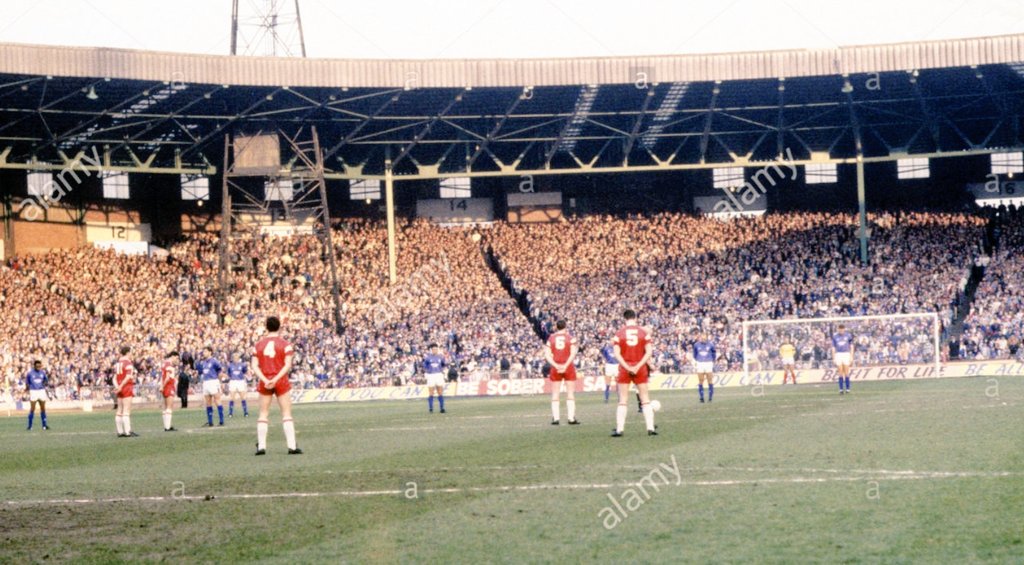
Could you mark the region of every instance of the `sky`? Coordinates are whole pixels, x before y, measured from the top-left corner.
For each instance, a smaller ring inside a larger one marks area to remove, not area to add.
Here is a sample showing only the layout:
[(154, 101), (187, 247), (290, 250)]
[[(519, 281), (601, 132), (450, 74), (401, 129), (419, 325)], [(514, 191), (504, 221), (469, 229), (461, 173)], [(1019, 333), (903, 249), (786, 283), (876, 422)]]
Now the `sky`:
[[(1024, 0), (453, 0), (299, 0), (308, 57), (386, 59), (594, 57), (751, 51), (802, 48), (832, 48), (842, 46), (1024, 33)], [(3, 0), (0, 15), (0, 42), (106, 47), (228, 55), (230, 47), (231, 0)], [(240, 0), (242, 16), (258, 13), (256, 8), (274, 1), (283, 5), (281, 30), (287, 43), (295, 44), (293, 0)], [(258, 25), (242, 25), (243, 46), (258, 35)], [(269, 54), (262, 43), (249, 54)]]

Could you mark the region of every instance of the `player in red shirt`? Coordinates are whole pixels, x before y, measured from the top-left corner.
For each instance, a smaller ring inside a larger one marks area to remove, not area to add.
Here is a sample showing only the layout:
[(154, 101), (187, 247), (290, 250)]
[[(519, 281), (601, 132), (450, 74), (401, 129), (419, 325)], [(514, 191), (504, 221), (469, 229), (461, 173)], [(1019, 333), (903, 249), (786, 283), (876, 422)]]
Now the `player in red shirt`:
[(577, 340), (566, 330), (566, 322), (560, 319), (556, 324), (556, 331), (549, 336), (544, 352), (545, 359), (550, 366), (551, 394), (552, 425), (560, 425), (560, 391), (564, 380), (566, 384), (566, 402), (569, 425), (578, 425), (575, 415), (575, 401), (574, 397), (576, 377), (576, 371), (573, 363), (578, 352)]
[(178, 379), (177, 366), (179, 359), (178, 353), (175, 350), (167, 354), (161, 368), (161, 389), (164, 402), (164, 409), (162, 413), (164, 432), (177, 431), (172, 424), (172, 409), (173, 399), (176, 393)]
[(619, 364), (619, 371), (617, 380), (619, 401), (616, 414), (616, 427), (611, 437), (621, 437), (623, 432), (628, 409), (630, 383), (635, 384), (639, 393), (648, 435), (657, 435), (653, 411), (650, 407), (648, 387), (648, 365), (653, 349), (652, 338), (650, 330), (638, 324), (636, 313), (632, 310), (626, 310), (623, 315), (626, 324), (613, 336), (614, 355)]
[(282, 423), (289, 455), (302, 454), (302, 450), (297, 447), (289, 393), (291, 387), (288, 376), (292, 367), (294, 350), (292, 345), (278, 335), (281, 324), (279, 318), (272, 316), (267, 318), (265, 327), (268, 333), (256, 343), (252, 353), (251, 368), (258, 380), (257, 390), (260, 395), (259, 414), (257, 421), (257, 432), (258, 438), (256, 456), (265, 455), (271, 401), (276, 396), (282, 415)]
[(117, 399), (117, 411), (115, 417), (115, 421), (118, 437), (139, 437), (136, 433), (132, 431), (130, 419), (132, 400), (134, 393), (135, 368), (132, 362), (127, 356), (130, 351), (129, 346), (122, 346), (120, 350), (121, 356), (115, 366), (115, 375), (113, 381), (114, 392)]

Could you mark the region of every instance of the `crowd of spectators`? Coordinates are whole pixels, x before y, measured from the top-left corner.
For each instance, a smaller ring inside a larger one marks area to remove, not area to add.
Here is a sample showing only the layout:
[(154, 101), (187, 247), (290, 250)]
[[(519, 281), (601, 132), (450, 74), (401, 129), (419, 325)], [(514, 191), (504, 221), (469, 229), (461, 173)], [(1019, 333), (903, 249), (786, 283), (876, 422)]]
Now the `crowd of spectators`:
[[(344, 220), (329, 231), (339, 282), (341, 332), (336, 331), (329, 259), (317, 235), (272, 236), (246, 232), (231, 240), (226, 299), (220, 301), (219, 235), (198, 233), (167, 246), (167, 255), (146, 257), (87, 247), (13, 259), (0, 269), (0, 306), (3, 310), (0, 372), (7, 388), (13, 387), (33, 359), (42, 359), (57, 384), (58, 398), (75, 398), (83, 387), (105, 383), (122, 344), (130, 346), (144, 383), (154, 383), (160, 361), (169, 350), (179, 351), (186, 371), (207, 344), (224, 360), (237, 353), (244, 357), (261, 332), (265, 315), (280, 315), (297, 351), (294, 378), (304, 387), (356, 387), (411, 382), (419, 378), (417, 364), (431, 342), (440, 344), (462, 377), (539, 375), (541, 339), (558, 319), (566, 319), (581, 344), (580, 364), (588, 370), (600, 365), (599, 350), (619, 324), (623, 308), (635, 308), (658, 337), (654, 365), (668, 372), (688, 369), (687, 350), (699, 329), (709, 332), (720, 354), (718, 369), (743, 367), (742, 320), (935, 312), (946, 328), (963, 296), (971, 266), (981, 253), (986, 218), (972, 213), (911, 212), (870, 215), (870, 263), (860, 263), (857, 218), (849, 213), (773, 213), (728, 221), (677, 213), (624, 217), (594, 215), (543, 224), (495, 223), (486, 227), (447, 228), (416, 219), (398, 225), (397, 285), (388, 285), (386, 230), (379, 221)], [(1018, 277), (1024, 229), (1019, 215), (1008, 224), (967, 328), (978, 357), (1014, 355), (1023, 323)], [(859, 364), (935, 360), (930, 321), (897, 325), (871, 324), (857, 326)], [(780, 340), (793, 338), (806, 368), (829, 361), (828, 325), (752, 334), (749, 362), (774, 365)]]
[(960, 342), (961, 357), (972, 359), (1002, 359), (1011, 358), (1024, 360), (1024, 349), (1021, 345), (1021, 337), (1024, 333), (1024, 285), (1021, 280), (1024, 275), (1024, 208), (1010, 208), (999, 213), (996, 219), (996, 249), (992, 257), (982, 265), (986, 271), (975, 293), (972, 308), (966, 319)]
[(93, 248), (79, 249), (18, 258), (0, 270), (0, 308), (4, 313), (0, 326), (4, 341), (0, 356), (0, 373), (4, 378), (4, 388), (10, 392), (34, 359), (42, 359), (51, 373), (56, 399), (77, 399), (84, 389), (103, 384), (109, 376), (118, 348), (123, 344), (132, 344), (144, 385), (155, 379), (155, 368), (163, 356), (162, 345), (184, 331), (182, 325), (191, 318), (185, 309), (176, 304), (171, 294), (173, 268), (165, 263)]
[(397, 284), (388, 285), (386, 233), (382, 223), (353, 220), (338, 224), (330, 233), (337, 270), (342, 333), (336, 331), (328, 258), (317, 235), (273, 236), (243, 233), (231, 242), (225, 301), (219, 301), (219, 238), (214, 234), (195, 234), (170, 246), (166, 257), (133, 256), (90, 247), (17, 258), (2, 268), (1, 307), (14, 315), (4, 315), (4, 353), (0, 360), (6, 389), (13, 388), (33, 359), (43, 359), (61, 397), (75, 398), (83, 384), (107, 383), (120, 345), (130, 346), (144, 387), (156, 381), (160, 362), (167, 351), (178, 351), (188, 372), (207, 344), (223, 361), (238, 353), (247, 359), (248, 347), (258, 339), (266, 315), (280, 315), (297, 352), (293, 378), (307, 388), (368, 386), (414, 382), (417, 364), (431, 343), (441, 343), (455, 367), (467, 378), (517, 369), (533, 361), (540, 344), (527, 321), (489, 267), (481, 249), (479, 233), (471, 229), (447, 229), (422, 221), (411, 221), (398, 229)]
[[(638, 310), (660, 339), (654, 362), (665, 371), (679, 371), (698, 328), (706, 330), (718, 346), (721, 368), (741, 368), (743, 363), (741, 322), (749, 320), (935, 312), (948, 326), (966, 285), (973, 258), (980, 253), (985, 218), (974, 214), (909, 212), (870, 215), (871, 261), (862, 265), (859, 256), (858, 225), (855, 215), (823, 213), (773, 214), (724, 222), (712, 218), (673, 214), (625, 218), (592, 216), (557, 224), (497, 225), (487, 237), (499, 263), (546, 332), (558, 318), (564, 318), (581, 338), (585, 358), (597, 361), (597, 353), (627, 305)], [(869, 364), (898, 357), (899, 342), (870, 338), (856, 361)], [(778, 340), (771, 340), (766, 347), (752, 347), (761, 360), (776, 355)], [(815, 347), (827, 349), (818, 334), (811, 343), (795, 344), (807, 352)], [(920, 331), (905, 331), (918, 352)], [(933, 344), (930, 323), (925, 337)]]
[[(352, 220), (343, 223), (330, 232), (340, 290), (342, 334), (335, 333), (329, 264), (317, 235), (301, 235), (288, 238), (253, 236), (232, 242), (231, 294), (218, 313), (223, 321), (224, 348), (233, 343), (251, 343), (265, 312), (281, 313), (303, 357), (299, 372), (307, 371), (316, 382), (331, 386), (364, 386), (408, 382), (415, 375), (415, 366), (433, 342), (444, 345), (453, 363), (469, 371), (492, 370), (534, 356), (537, 344), (530, 327), (488, 267), (480, 249), (478, 233), (471, 229), (446, 229), (418, 219), (399, 227), (396, 238), (399, 249), (396, 286), (388, 285), (386, 232), (382, 223)], [(216, 310), (216, 277), (209, 275), (218, 268), (217, 239), (200, 236), (171, 249), (171, 255), (192, 263), (191, 283), (201, 303)]]

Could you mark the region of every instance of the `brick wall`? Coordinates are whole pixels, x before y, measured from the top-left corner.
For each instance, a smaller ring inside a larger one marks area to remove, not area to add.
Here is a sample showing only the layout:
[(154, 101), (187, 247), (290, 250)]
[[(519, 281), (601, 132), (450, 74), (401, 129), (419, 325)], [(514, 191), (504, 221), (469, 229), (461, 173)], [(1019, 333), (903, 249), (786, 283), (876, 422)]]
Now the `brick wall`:
[(51, 249), (65, 249), (78, 247), (85, 244), (85, 237), (84, 226), (55, 222), (18, 220), (13, 222), (13, 245), (6, 250), (8, 254), (16, 253), (20, 255), (43, 253)]

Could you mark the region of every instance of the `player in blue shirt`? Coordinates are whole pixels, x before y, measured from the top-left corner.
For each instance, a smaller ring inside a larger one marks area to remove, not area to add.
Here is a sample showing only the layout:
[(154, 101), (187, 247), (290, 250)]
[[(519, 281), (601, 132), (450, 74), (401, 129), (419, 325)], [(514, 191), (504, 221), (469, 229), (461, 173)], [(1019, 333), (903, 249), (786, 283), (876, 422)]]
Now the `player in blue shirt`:
[(202, 384), (207, 417), (206, 427), (213, 427), (213, 407), (216, 403), (220, 426), (224, 426), (224, 416), (221, 393), (221, 376), (223, 368), (219, 361), (214, 358), (212, 348), (208, 346), (204, 348), (204, 359), (197, 363), (196, 368), (199, 373)]
[(852, 365), (853, 355), (853, 337), (846, 329), (844, 325), (840, 324), (837, 328), (837, 330), (832, 336), (833, 356), (837, 369), (840, 395), (850, 393), (850, 373)]
[(702, 331), (692, 347), (693, 353), (693, 359), (695, 370), (698, 376), (698, 390), (700, 402), (704, 404), (704, 382), (706, 381), (708, 385), (708, 402), (713, 401), (713, 378), (714, 362), (717, 356), (715, 345), (708, 337), (707, 333)]
[(608, 343), (601, 348), (601, 353), (604, 363), (604, 376), (606, 387), (604, 393), (605, 404), (609, 402), (610, 392), (611, 388), (615, 383), (618, 373), (618, 362), (614, 355), (614, 346), (610, 343)]
[(30, 411), (28, 415), (28, 430), (32, 430), (36, 403), (40, 408), (40, 413), (42, 428), (44, 430), (49, 430), (45, 408), (45, 404), (48, 397), (46, 390), (49, 385), (48, 375), (42, 367), (42, 361), (36, 360), (33, 364), (33, 368), (28, 371), (25, 376), (26, 390), (29, 394), (30, 407)]
[(435, 391), (438, 398), (440, 413), (445, 413), (443, 391), (445, 384), (445, 369), (447, 363), (440, 350), (439, 346), (435, 343), (430, 345), (430, 353), (423, 358), (421, 364), (422, 369), (426, 377), (426, 385), (428, 388), (428, 411), (433, 413)]
[(241, 361), (241, 357), (238, 353), (234, 353), (227, 369), (228, 377), (228, 387), (229, 405), (228, 418), (233, 417), (234, 406), (236, 396), (240, 400), (243, 411), (243, 417), (248, 417), (247, 400), (246, 401), (248, 364)]

